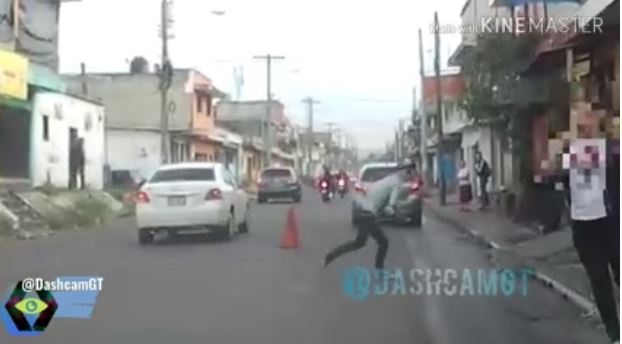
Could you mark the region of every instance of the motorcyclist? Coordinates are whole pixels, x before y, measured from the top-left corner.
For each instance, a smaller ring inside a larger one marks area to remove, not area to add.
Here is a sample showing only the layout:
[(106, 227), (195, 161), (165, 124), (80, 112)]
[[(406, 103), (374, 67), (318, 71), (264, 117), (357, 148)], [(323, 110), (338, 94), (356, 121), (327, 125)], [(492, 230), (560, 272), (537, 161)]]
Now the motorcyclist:
[(347, 190), (348, 190), (349, 182), (349, 176), (343, 169), (339, 171), (337, 179), (339, 182), (339, 180), (343, 180), (344, 184), (344, 189)]
[(331, 174), (330, 168), (324, 164), (323, 169), (324, 170), (323, 174), (320, 179), (318, 184), (322, 185), (321, 184), (323, 181), (327, 183), (329, 191), (330, 190), (332, 190), (334, 184), (332, 178), (333, 178)]

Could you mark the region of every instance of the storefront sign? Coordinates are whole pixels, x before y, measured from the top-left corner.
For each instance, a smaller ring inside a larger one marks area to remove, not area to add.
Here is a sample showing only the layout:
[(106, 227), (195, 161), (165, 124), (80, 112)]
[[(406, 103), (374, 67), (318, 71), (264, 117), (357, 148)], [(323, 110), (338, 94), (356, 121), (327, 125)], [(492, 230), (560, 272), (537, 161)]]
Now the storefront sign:
[(0, 50), (0, 95), (8, 96), (22, 100), (26, 100), (28, 96), (27, 94), (28, 84), (27, 85), (28, 77), (29, 64), (27, 59), (17, 54), (7, 51)]

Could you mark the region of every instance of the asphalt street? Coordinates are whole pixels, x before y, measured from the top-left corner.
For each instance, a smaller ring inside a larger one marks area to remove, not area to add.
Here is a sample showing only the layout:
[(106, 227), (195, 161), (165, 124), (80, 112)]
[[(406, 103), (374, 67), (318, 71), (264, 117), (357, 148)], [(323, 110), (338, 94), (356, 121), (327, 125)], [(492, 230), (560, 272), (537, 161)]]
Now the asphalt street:
[[(342, 275), (345, 270), (354, 266), (371, 267), (376, 246), (370, 239), (367, 247), (341, 259), (325, 269), (321, 266), (322, 256), (332, 247), (352, 238), (355, 234), (349, 222), (350, 201), (346, 199), (323, 204), (315, 190), (306, 189), (301, 204), (253, 204), (250, 220), (250, 232), (228, 242), (210, 238), (183, 238), (179, 240), (163, 240), (152, 246), (138, 246), (133, 219), (122, 219), (96, 230), (62, 232), (48, 239), (28, 242), (0, 242), (0, 286), (8, 291), (20, 278), (80, 275), (96, 275), (104, 277), (103, 287), (91, 320), (55, 319), (41, 338), (17, 338), (0, 331), (0, 343), (28, 343), (37, 342), (53, 344), (79, 343), (90, 344), (222, 343), (321, 344), (353, 343), (430, 344), (475, 343), (533, 343), (594, 344), (607, 343), (604, 334), (582, 319), (575, 307), (536, 282), (529, 282), (527, 295), (498, 296), (373, 295), (364, 300), (355, 300), (345, 294), (342, 288)], [(408, 271), (413, 268), (476, 269), (492, 269), (483, 249), (462, 234), (426, 216), (423, 230), (395, 227), (385, 228), (390, 244), (387, 266)], [(287, 210), (292, 206), (296, 207), (299, 223), (301, 246), (298, 250), (283, 250), (277, 246), (284, 227)]]

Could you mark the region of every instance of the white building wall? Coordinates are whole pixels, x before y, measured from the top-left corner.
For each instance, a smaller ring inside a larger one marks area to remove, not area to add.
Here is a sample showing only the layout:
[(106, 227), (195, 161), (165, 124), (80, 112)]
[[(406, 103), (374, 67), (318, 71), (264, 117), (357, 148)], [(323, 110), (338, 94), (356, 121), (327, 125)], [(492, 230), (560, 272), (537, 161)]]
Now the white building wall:
[(466, 126), (467, 122), (467, 115), (465, 110), (460, 107), (457, 103), (451, 103), (445, 104), (443, 106), (444, 115), (443, 113), (443, 133), (448, 134), (460, 132)]
[[(84, 138), (85, 168), (85, 181), (89, 188), (102, 190), (104, 181), (104, 131), (105, 115), (103, 106), (66, 95), (61, 94), (44, 92), (35, 94), (33, 105), (31, 135), (31, 182), (36, 186), (51, 184), (57, 187), (67, 187), (69, 182), (69, 148), (70, 128), (75, 128), (79, 137)], [(44, 137), (44, 118), (47, 118), (47, 138)]]
[(112, 171), (127, 170), (132, 174), (137, 181), (143, 178), (149, 178), (154, 171), (161, 165), (160, 133), (156, 131), (133, 130), (123, 129), (109, 129), (107, 135), (109, 164)]

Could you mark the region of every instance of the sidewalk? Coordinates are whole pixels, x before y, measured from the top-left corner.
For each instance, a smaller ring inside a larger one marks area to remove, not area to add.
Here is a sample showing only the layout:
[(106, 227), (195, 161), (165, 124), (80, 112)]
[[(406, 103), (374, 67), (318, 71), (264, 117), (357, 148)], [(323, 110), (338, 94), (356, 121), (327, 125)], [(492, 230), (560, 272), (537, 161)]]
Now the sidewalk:
[(446, 206), (440, 206), (438, 196), (425, 198), (425, 211), (431, 216), (445, 222), (477, 239), (488, 247), (492, 249), (491, 256), (496, 265), (506, 267), (528, 267), (535, 271), (534, 277), (573, 302), (583, 310), (591, 315), (596, 315), (595, 309), (587, 276), (577, 257), (573, 244), (570, 230), (566, 228), (546, 235), (541, 235), (534, 230), (517, 224), (490, 211), (479, 211), (476, 204), (472, 204), (469, 212), (460, 211), (457, 195), (448, 195)]

